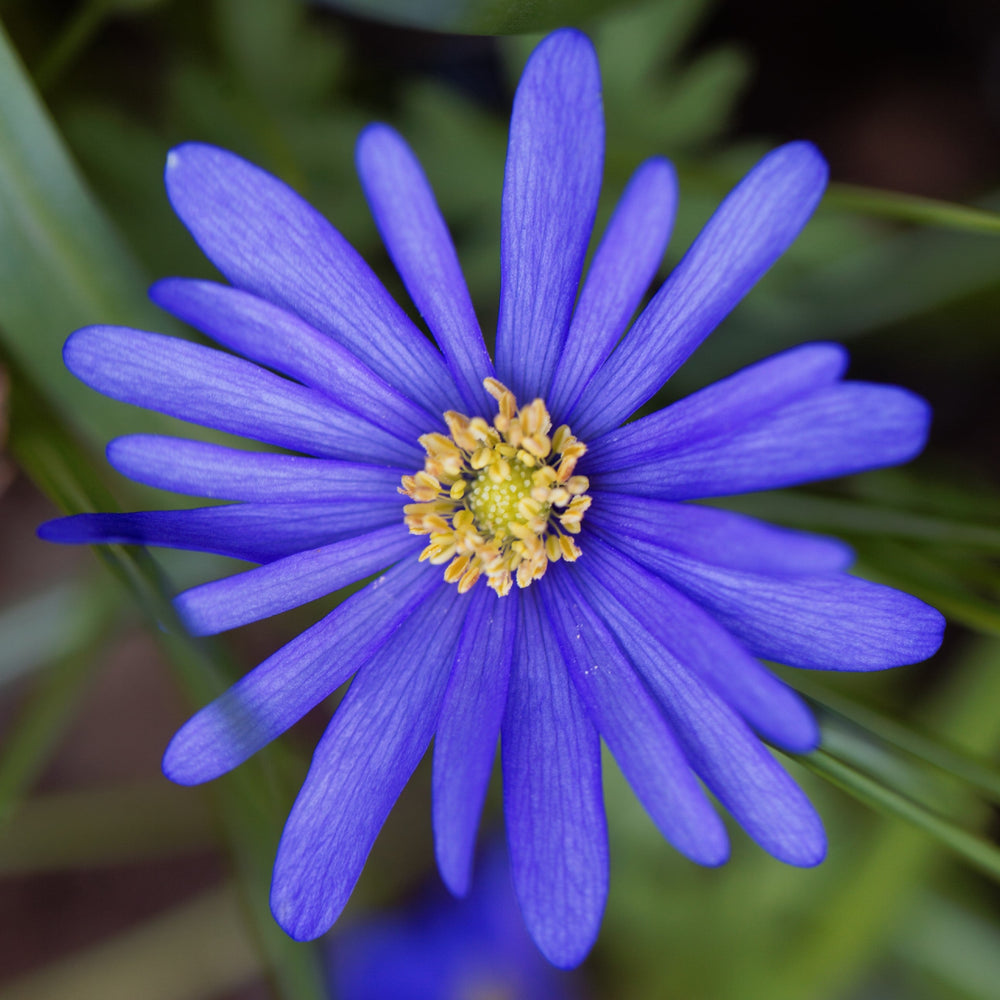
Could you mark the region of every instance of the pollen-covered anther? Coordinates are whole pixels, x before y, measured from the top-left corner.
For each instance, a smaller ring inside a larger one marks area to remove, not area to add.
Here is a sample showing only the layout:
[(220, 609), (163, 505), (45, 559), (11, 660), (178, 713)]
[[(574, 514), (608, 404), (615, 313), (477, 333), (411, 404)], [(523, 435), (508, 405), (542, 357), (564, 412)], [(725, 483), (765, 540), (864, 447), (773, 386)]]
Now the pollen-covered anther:
[(500, 597), (509, 593), (514, 581), (522, 588), (543, 576), (549, 563), (562, 559), (574, 562), (582, 552), (571, 536), (579, 533), (583, 515), (590, 503), (588, 478), (573, 473), (586, 448), (564, 424), (552, 432), (552, 420), (541, 398), (519, 408), (513, 393), (495, 378), (484, 380), (486, 390), (498, 403), (492, 425), (480, 416), (471, 418), (452, 410), (443, 415), (450, 436), (435, 432), (419, 437), (426, 454), (424, 470), (403, 478), (400, 491), (416, 502), (404, 506), (405, 523), (412, 533), (431, 536), (419, 559), (446, 565), (445, 581), (457, 584), (460, 592), (467, 592), (482, 575)]

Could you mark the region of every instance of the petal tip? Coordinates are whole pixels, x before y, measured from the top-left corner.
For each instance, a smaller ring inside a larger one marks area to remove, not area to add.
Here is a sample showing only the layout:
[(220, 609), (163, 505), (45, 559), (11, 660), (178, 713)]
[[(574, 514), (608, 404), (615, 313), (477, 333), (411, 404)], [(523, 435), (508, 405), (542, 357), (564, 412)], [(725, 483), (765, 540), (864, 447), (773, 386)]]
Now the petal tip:
[(205, 592), (202, 587), (211, 585), (200, 585), (177, 595), (172, 602), (174, 609), (187, 632), (193, 636), (200, 637), (211, 635), (226, 630), (218, 628), (218, 621), (213, 626), (211, 608), (202, 596)]
[(779, 860), (791, 866), (799, 868), (814, 868), (821, 864), (827, 856), (827, 841), (822, 824), (817, 817), (815, 829), (810, 831), (786, 846), (780, 855), (775, 855)]
[(471, 887), (471, 874), (468, 869), (462, 870), (457, 865), (449, 864), (438, 855), (437, 859), (439, 872), (443, 883), (451, 895), (458, 899), (466, 898)]
[[(284, 932), (295, 941), (306, 942), (319, 938), (333, 926), (341, 911), (332, 911), (318, 887), (302, 882), (302, 872), (292, 875), (281, 871), (281, 846), (274, 871), (269, 901), (272, 915)], [(288, 832), (287, 825), (282, 838), (282, 844)]]
[(575, 67), (576, 71), (591, 75), (599, 87), (600, 73), (597, 54), (591, 39), (583, 32), (576, 28), (566, 27), (552, 32), (541, 41), (532, 52), (521, 78), (520, 90), (536, 71), (547, 74), (560, 74), (560, 62), (574, 64), (579, 60), (580, 64)]
[(100, 326), (86, 326), (73, 331), (67, 338), (63, 345), (62, 356), (65, 367), (75, 376), (80, 377), (77, 368), (90, 353), (90, 349), (99, 336)]
[(36, 527), (36, 536), (41, 540), (51, 542), (60, 543), (65, 541), (65, 533), (61, 526), (67, 518), (59, 518), (46, 521)]
[(678, 182), (676, 168), (670, 159), (662, 155), (655, 155), (642, 162), (636, 171), (636, 175), (642, 175), (668, 185), (672, 188), (676, 187)]
[(712, 838), (700, 845), (693, 851), (689, 855), (695, 862), (704, 867), (713, 868), (721, 867), (729, 861), (731, 854), (731, 848), (728, 836), (720, 823), (722, 831), (721, 837)]
[(919, 616), (922, 620), (918, 626), (913, 652), (916, 658), (906, 663), (918, 663), (929, 658), (937, 653), (942, 644), (947, 624), (947, 620), (941, 612), (917, 598), (912, 599), (921, 606)]
[(570, 934), (570, 928), (561, 928), (554, 934), (532, 931), (532, 937), (539, 950), (548, 962), (557, 968), (564, 970), (574, 969), (584, 961), (595, 943), (598, 931), (596, 928), (577, 935)]
[(897, 391), (900, 398), (904, 422), (909, 426), (910, 433), (908, 437), (909, 448), (904, 448), (903, 453), (908, 457), (901, 458), (900, 462), (908, 461), (920, 454), (926, 445), (930, 432), (933, 415), (932, 407), (927, 400), (913, 392), (901, 387), (894, 387)]
[(372, 145), (382, 142), (389, 142), (401, 139), (399, 133), (389, 124), (379, 121), (374, 121), (369, 123), (361, 130), (356, 141), (356, 155), (360, 155), (362, 149), (366, 149)]
[(781, 734), (770, 734), (766, 737), (782, 750), (796, 754), (809, 754), (820, 746), (822, 735), (818, 724), (810, 710), (806, 709), (799, 718), (795, 719)]
[(816, 145), (807, 140), (795, 140), (777, 148), (772, 155), (779, 155), (786, 160), (804, 174), (811, 174), (825, 185), (829, 177), (829, 166), (825, 157)]
[(169, 310), (168, 306), (165, 303), (170, 301), (171, 294), (184, 279), (173, 277), (167, 277), (156, 281), (147, 289), (147, 296), (156, 306)]
[(167, 176), (187, 165), (193, 160), (209, 155), (233, 155), (211, 144), (194, 141), (188, 141), (173, 147), (167, 153), (165, 164), (165, 172)]
[(197, 142), (186, 142), (170, 149), (167, 154), (164, 166), (164, 179), (169, 195), (173, 179), (194, 160), (203, 155), (205, 149), (213, 148)]
[(285, 933), (294, 940), (301, 943), (312, 941), (323, 935), (330, 928), (321, 920), (317, 920), (313, 914), (289, 900), (284, 892), (279, 891), (276, 878), (270, 900), (270, 907), (275, 920)]
[(202, 765), (202, 754), (190, 752), (185, 732), (188, 726), (183, 726), (171, 739), (163, 755), (161, 762), (161, 768), (163, 775), (176, 784), (190, 787), (206, 782), (216, 775), (206, 774)]

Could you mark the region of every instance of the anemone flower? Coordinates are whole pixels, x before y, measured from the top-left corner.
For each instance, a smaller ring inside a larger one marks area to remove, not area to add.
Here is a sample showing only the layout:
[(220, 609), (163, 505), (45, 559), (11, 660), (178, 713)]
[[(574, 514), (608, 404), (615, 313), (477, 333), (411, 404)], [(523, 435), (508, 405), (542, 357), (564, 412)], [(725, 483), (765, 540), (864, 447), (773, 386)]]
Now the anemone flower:
[(747, 368), (660, 411), (629, 421), (798, 235), (821, 197), (828, 170), (814, 146), (793, 142), (766, 155), (732, 191), (633, 324), (629, 324), (664, 253), (677, 199), (674, 172), (662, 158), (643, 163), (629, 182), (580, 284), (602, 173), (603, 125), (597, 57), (585, 36), (567, 29), (548, 36), (529, 59), (514, 100), (503, 193), (499, 320), (493, 359), (484, 343), (452, 243), (425, 176), (401, 137), (382, 124), (362, 132), (356, 154), (361, 182), (389, 254), (435, 342), (424, 336), (340, 233), (284, 184), (227, 151), (185, 144), (169, 154), (165, 180), (173, 208), (229, 284), (171, 278), (153, 286), (152, 299), (228, 350), (121, 327), (91, 326), (69, 337), (64, 360), (74, 375), (106, 395), (286, 450), (257, 452), (168, 437), (132, 435), (110, 442), (109, 462), (128, 477), (166, 490), (235, 502), (191, 510), (79, 515), (43, 526), (43, 537), (62, 542), (116, 542), (208, 550), (262, 565), (181, 593), (175, 603), (192, 633), (217, 633), (288, 609), (380, 572), (376, 579), (271, 656), (183, 726), (165, 752), (164, 772), (180, 784), (202, 783), (236, 767), (354, 676), (319, 745), (280, 842), (272, 886), (272, 912), (291, 936), (307, 940), (329, 929), (346, 903), (381, 825), (434, 736), (433, 823), (440, 874), (455, 894), (467, 892), (476, 831), (499, 734), (512, 879), (529, 932), (552, 963), (569, 967), (583, 959), (597, 935), (608, 888), (608, 852), (601, 783), (601, 738), (666, 839), (696, 863), (717, 866), (728, 858), (727, 832), (702, 783), (764, 849), (790, 865), (816, 865), (826, 852), (822, 824), (808, 801), (758, 737), (796, 753), (815, 747), (819, 731), (807, 707), (756, 658), (812, 669), (873, 670), (922, 660), (939, 647), (942, 617), (915, 598), (847, 574), (852, 552), (841, 543), (686, 501), (781, 487), (902, 462), (922, 449), (930, 417), (926, 403), (903, 389), (843, 380), (846, 353), (835, 344), (805, 344)]

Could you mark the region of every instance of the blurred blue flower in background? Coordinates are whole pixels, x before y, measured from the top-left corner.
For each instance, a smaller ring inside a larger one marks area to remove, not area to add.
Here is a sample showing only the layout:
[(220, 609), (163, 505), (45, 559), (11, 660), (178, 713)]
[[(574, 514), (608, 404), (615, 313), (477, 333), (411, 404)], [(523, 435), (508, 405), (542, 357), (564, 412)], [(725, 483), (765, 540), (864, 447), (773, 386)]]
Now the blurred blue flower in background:
[(257, 667), (178, 731), (163, 760), (169, 777), (190, 785), (225, 774), (357, 674), (319, 745), (279, 846), (271, 895), (275, 917), (294, 938), (313, 938), (329, 928), (345, 906), (380, 827), (434, 736), (433, 830), (439, 869), (453, 893), (468, 891), (476, 832), (499, 734), (512, 876), (527, 928), (549, 961), (568, 968), (582, 960), (597, 936), (608, 888), (608, 850), (600, 771), (601, 736), (666, 839), (705, 866), (727, 860), (728, 835), (701, 782), (765, 850), (791, 865), (814, 865), (825, 855), (823, 826), (806, 798), (757, 737), (798, 753), (815, 747), (819, 730), (805, 704), (755, 657), (813, 669), (874, 670), (919, 661), (938, 649), (941, 615), (912, 596), (847, 575), (853, 555), (844, 544), (683, 501), (786, 486), (907, 461), (923, 447), (930, 417), (925, 402), (900, 388), (842, 381), (847, 355), (835, 344), (804, 345), (757, 364), (670, 406), (628, 423), (797, 236), (823, 194), (827, 167), (812, 145), (793, 142), (767, 155), (731, 193), (629, 330), (666, 247), (677, 199), (673, 168), (658, 158), (641, 165), (626, 189), (580, 285), (603, 172), (603, 124), (597, 59), (587, 38), (568, 29), (548, 36), (528, 62), (514, 102), (502, 205), (500, 314), (494, 361), (487, 352), (448, 232), (420, 167), (398, 134), (379, 124), (361, 134), (356, 158), (363, 187), (390, 255), (438, 346), (425, 338), (341, 235), (283, 183), (222, 149), (188, 144), (170, 153), (165, 179), (173, 207), (230, 285), (172, 278), (153, 287), (154, 301), (239, 356), (156, 334), (115, 327), (86, 327), (66, 343), (65, 363), (81, 380), (112, 397), (299, 453), (261, 453), (166, 437), (133, 435), (111, 442), (108, 459), (122, 474), (164, 489), (238, 503), (194, 510), (82, 515), (48, 523), (41, 533), (54, 541), (136, 543), (208, 550), (263, 565), (180, 594), (176, 605), (192, 632), (208, 635), (273, 615), (392, 567)]
[(525, 931), (510, 884), (507, 858), (502, 850), (493, 849), (481, 860), (473, 890), (460, 902), (434, 887), (406, 906), (374, 916), (333, 936), (329, 948), (333, 994), (342, 1000), (522, 1000), (567, 1000), (582, 995), (570, 975), (555, 970), (541, 957)]

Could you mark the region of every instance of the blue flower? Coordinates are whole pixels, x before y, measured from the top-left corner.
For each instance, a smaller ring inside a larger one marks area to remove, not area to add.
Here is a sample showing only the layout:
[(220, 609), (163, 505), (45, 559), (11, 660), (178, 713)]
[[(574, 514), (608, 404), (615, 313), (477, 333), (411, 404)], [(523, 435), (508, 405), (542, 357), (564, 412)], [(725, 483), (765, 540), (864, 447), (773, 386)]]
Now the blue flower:
[(153, 300), (236, 355), (153, 333), (100, 325), (76, 332), (66, 344), (65, 363), (80, 379), (109, 396), (296, 452), (260, 453), (167, 437), (132, 435), (111, 442), (108, 459), (122, 474), (162, 489), (237, 502), (195, 510), (83, 515), (45, 525), (42, 535), (57, 541), (134, 543), (208, 550), (262, 565), (182, 593), (176, 604), (193, 632), (207, 635), (272, 615), (391, 567), (197, 713), (173, 738), (163, 762), (168, 777), (187, 785), (209, 780), (238, 765), (355, 676), (315, 755), (278, 847), (272, 909), (287, 933), (304, 940), (326, 931), (341, 913), (388, 812), (434, 736), (433, 819), (438, 867), (455, 894), (467, 891), (475, 834), (499, 734), (513, 882), (528, 930), (556, 965), (578, 964), (596, 937), (607, 893), (608, 857), (600, 771), (601, 737), (666, 839), (695, 862), (718, 866), (728, 855), (727, 833), (701, 782), (765, 850), (791, 865), (815, 865), (826, 851), (821, 822), (802, 793), (757, 737), (798, 753), (816, 746), (818, 730), (806, 706), (756, 658), (816, 669), (873, 670), (922, 660), (940, 645), (942, 617), (914, 597), (847, 575), (852, 553), (843, 544), (684, 501), (785, 486), (907, 461), (924, 445), (930, 412), (923, 401), (900, 388), (842, 381), (847, 355), (836, 344), (807, 344), (758, 363), (649, 416), (623, 423), (654, 394), (797, 236), (823, 194), (827, 168), (812, 145), (792, 142), (768, 154), (729, 195), (636, 321), (628, 327), (665, 250), (676, 198), (674, 173), (662, 158), (644, 163), (630, 181), (580, 285), (600, 188), (604, 141), (599, 75), (591, 43), (573, 30), (543, 40), (525, 69), (514, 103), (502, 203), (500, 312), (494, 361), (487, 352), (445, 224), (415, 157), (394, 130), (374, 124), (358, 140), (357, 169), (387, 249), (438, 347), (425, 338), (341, 235), (284, 184), (225, 150), (184, 145), (169, 154), (165, 181), (174, 209), (230, 285), (172, 278), (152, 287)]
[(572, 977), (556, 971), (542, 959), (525, 932), (511, 888), (506, 856), (499, 850), (491, 850), (483, 860), (468, 898), (458, 902), (439, 890), (425, 892), (420, 899), (394, 912), (378, 914), (334, 936), (329, 947), (334, 995), (342, 1000), (469, 1000), (474, 997), (519, 1000), (567, 1000), (575, 994)]

